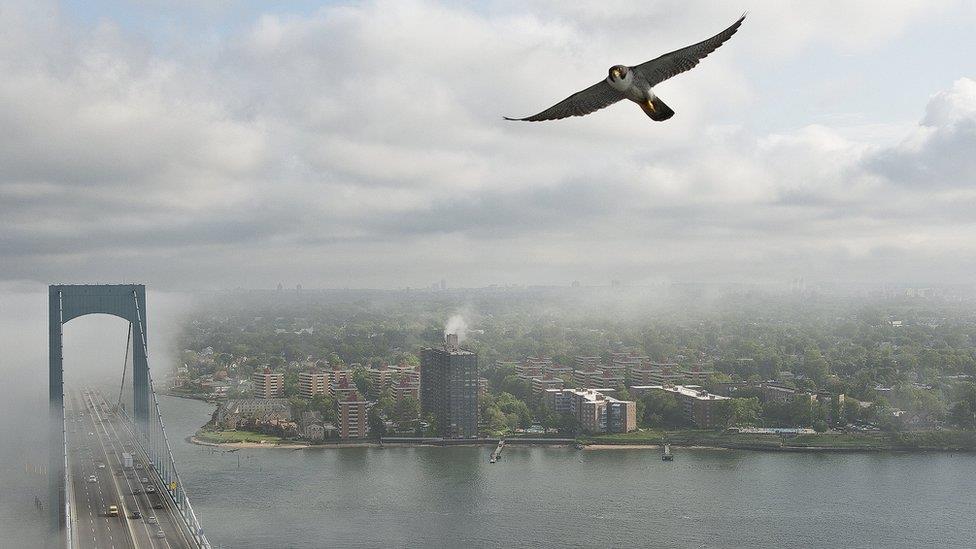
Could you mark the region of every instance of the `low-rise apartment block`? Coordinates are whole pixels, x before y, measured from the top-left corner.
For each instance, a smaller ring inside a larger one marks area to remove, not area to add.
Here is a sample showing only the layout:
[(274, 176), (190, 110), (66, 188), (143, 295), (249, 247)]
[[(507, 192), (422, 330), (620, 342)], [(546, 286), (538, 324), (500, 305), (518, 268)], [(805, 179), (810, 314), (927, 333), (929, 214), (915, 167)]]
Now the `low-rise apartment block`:
[(574, 359), (575, 370), (587, 370), (602, 369), (602, 358), (598, 356), (576, 356)]
[(563, 379), (548, 375), (540, 377), (532, 378), (532, 389), (534, 394), (544, 393), (548, 389), (562, 389), (564, 385)]
[(573, 375), (573, 380), (575, 384), (581, 387), (587, 387), (602, 386), (603, 373), (602, 369), (577, 369)]
[(615, 432), (628, 432), (637, 429), (636, 412), (636, 403), (632, 401), (623, 401), (606, 395), (595, 389), (550, 389), (545, 391), (545, 398), (548, 406), (558, 413), (568, 412), (576, 416), (583, 430), (592, 433)]
[(547, 367), (543, 373), (546, 376), (567, 380), (571, 379), (574, 371), (572, 367), (558, 364), (554, 364)]
[(393, 387), (393, 395), (395, 400), (399, 401), (408, 396), (420, 400), (420, 381), (409, 376), (399, 377), (399, 379)]

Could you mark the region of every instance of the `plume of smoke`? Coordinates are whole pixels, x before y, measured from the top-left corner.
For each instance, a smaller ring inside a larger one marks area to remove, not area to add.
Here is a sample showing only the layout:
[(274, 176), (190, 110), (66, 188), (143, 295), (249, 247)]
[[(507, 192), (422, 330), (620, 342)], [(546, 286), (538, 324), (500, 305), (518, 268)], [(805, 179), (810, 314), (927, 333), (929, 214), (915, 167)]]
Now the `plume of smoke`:
[(444, 329), (444, 335), (453, 334), (457, 334), (459, 343), (465, 340), (468, 327), (464, 317), (460, 314), (453, 314), (448, 320)]

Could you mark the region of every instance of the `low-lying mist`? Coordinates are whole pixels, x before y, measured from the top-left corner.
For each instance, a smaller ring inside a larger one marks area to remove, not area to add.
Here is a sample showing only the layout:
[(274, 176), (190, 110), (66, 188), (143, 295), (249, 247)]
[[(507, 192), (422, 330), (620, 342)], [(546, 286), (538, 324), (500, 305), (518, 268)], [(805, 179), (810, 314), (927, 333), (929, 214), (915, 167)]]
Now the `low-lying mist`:
[[(42, 512), (35, 507), (35, 496), (47, 507), (48, 425), (48, 295), (46, 286), (0, 286), (0, 402), (0, 542), (0, 547), (43, 547), (42, 541), (48, 530), (46, 509)], [(87, 384), (101, 387), (110, 399), (118, 394), (127, 338), (128, 322), (114, 316), (95, 314), (74, 319), (64, 325), (63, 334), (64, 369), (66, 389)], [(182, 294), (153, 292), (150, 288), (147, 297), (150, 360), (150, 369), (159, 372), (172, 366), (172, 337), (178, 327), (178, 319), (190, 302), (190, 298)]]

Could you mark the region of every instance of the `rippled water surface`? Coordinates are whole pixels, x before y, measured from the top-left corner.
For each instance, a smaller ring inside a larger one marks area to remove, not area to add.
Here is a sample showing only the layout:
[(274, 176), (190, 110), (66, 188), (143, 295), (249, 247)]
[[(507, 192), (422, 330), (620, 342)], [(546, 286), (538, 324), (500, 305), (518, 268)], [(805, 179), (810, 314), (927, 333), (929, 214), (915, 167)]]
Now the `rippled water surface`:
[(501, 462), (488, 464), (488, 447), (313, 450), (253, 449), (223, 454), (182, 440), (207, 419), (213, 407), (200, 402), (165, 397), (161, 404), (181, 472), (197, 510), (215, 547), (349, 547), (486, 546), (535, 547), (656, 545), (671, 547), (976, 547), (976, 456), (941, 454), (806, 454), (676, 449), (676, 461), (665, 464), (655, 450), (578, 451), (570, 448), (506, 448)]

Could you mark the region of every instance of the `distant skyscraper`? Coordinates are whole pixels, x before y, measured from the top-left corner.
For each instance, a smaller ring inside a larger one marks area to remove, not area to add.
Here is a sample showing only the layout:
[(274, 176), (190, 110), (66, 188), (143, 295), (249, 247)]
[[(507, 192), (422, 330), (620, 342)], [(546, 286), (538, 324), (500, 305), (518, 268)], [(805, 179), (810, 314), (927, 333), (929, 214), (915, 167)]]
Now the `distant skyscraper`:
[(477, 436), (479, 401), (479, 376), (477, 355), (473, 352), (459, 348), (457, 334), (447, 334), (445, 346), (438, 348), (426, 348), (421, 351), (421, 401), (423, 414), (433, 414), (440, 435), (451, 438), (471, 438)]

